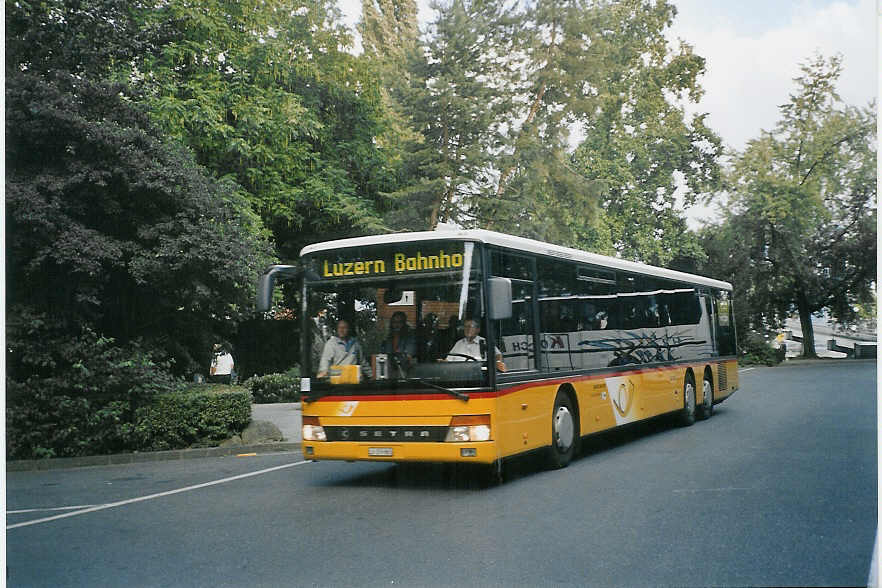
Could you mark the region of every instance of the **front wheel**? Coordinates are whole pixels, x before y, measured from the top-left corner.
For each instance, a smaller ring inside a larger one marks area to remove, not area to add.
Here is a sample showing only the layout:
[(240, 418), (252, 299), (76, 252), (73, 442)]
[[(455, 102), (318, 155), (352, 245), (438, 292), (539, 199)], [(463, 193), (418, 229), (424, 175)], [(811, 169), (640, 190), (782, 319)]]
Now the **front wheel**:
[(575, 454), (577, 448), (579, 436), (578, 426), (574, 408), (569, 396), (562, 391), (558, 391), (555, 401), (552, 416), (552, 442), (549, 452), (549, 466), (553, 469), (559, 469), (567, 466)]
[(680, 424), (684, 426), (689, 426), (695, 423), (696, 417), (696, 394), (694, 380), (692, 374), (687, 374), (686, 378), (684, 382), (683, 393), (684, 408), (680, 411), (679, 418)]

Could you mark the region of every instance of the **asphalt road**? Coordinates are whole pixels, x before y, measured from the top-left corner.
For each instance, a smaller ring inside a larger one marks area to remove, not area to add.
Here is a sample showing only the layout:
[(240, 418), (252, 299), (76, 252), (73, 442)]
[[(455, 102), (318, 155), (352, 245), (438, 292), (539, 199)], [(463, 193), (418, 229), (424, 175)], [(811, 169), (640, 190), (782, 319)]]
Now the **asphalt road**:
[(831, 361), (742, 372), (740, 392), (718, 407), (713, 419), (683, 429), (663, 420), (589, 440), (581, 457), (563, 471), (544, 471), (531, 459), (508, 464), (506, 483), (494, 487), (472, 472), (432, 466), (409, 467), (364, 463), (304, 463), (296, 453), (34, 472), (9, 472), (7, 479), (7, 561), (9, 586), (527, 586), (551, 585), (638, 586), (862, 585), (867, 583), (876, 528), (876, 362)]

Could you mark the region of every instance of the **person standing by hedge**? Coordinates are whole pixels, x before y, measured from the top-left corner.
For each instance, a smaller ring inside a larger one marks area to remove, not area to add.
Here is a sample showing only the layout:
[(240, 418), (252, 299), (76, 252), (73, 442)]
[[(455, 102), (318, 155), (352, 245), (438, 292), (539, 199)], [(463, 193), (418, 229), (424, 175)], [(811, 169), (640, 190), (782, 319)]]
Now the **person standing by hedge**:
[(219, 344), (214, 346), (214, 354), (210, 369), (209, 382), (216, 383), (231, 384), (234, 362), (232, 355)]

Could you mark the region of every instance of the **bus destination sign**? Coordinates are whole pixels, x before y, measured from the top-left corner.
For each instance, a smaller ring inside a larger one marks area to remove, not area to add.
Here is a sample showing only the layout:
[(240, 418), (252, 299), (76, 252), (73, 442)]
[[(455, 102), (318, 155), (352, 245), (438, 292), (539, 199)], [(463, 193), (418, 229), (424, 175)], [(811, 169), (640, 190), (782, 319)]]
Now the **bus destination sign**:
[(318, 257), (318, 274), (324, 279), (398, 275), (431, 271), (448, 271), (462, 268), (466, 262), (463, 252), (452, 252), (449, 247), (428, 250), (404, 251), (389, 250), (382, 252), (376, 250), (370, 251), (353, 251), (351, 256), (344, 252), (339, 252), (331, 259), (324, 257)]

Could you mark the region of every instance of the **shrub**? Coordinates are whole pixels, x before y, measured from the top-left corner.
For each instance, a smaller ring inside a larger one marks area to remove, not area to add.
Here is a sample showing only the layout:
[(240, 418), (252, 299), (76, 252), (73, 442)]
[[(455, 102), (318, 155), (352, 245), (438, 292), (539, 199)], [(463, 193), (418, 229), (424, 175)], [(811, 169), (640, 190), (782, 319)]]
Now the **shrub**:
[(741, 342), (741, 348), (742, 352), (741, 363), (745, 365), (751, 365), (755, 364), (771, 366), (779, 364), (784, 359), (784, 355), (780, 349), (774, 348), (770, 342), (761, 334), (755, 331), (749, 331)]
[(40, 316), (20, 314), (12, 319), (8, 330), (7, 355), (8, 360), (6, 421), (7, 433), (7, 459), (20, 459), (112, 453), (139, 448), (133, 436), (133, 425), (137, 412), (150, 403), (156, 395), (175, 391), (181, 384), (168, 373), (168, 364), (136, 344), (120, 345), (112, 339), (100, 336), (86, 328), (77, 335), (61, 334), (53, 323)]
[(243, 383), (251, 392), (255, 403), (296, 402), (300, 400), (299, 379), (299, 368), (294, 368), (285, 373), (268, 374), (263, 376), (254, 376)]
[(212, 444), (242, 430), (250, 420), (251, 393), (241, 387), (203, 385), (185, 388), (182, 381), (170, 375), (168, 362), (161, 361), (157, 355), (136, 344), (122, 345), (110, 338), (100, 336), (88, 329), (81, 329), (78, 334), (67, 334), (58, 322), (36, 313), (18, 312), (11, 318), (7, 331), (7, 404), (6, 411), (7, 459), (25, 459), (80, 456), (144, 450), (182, 448), (197, 444)]
[(152, 405), (140, 410), (135, 428), (135, 435), (142, 449), (161, 450), (214, 445), (242, 431), (251, 419), (251, 396), (247, 389), (240, 386), (222, 386), (206, 384), (196, 384), (179, 391), (159, 396)]

